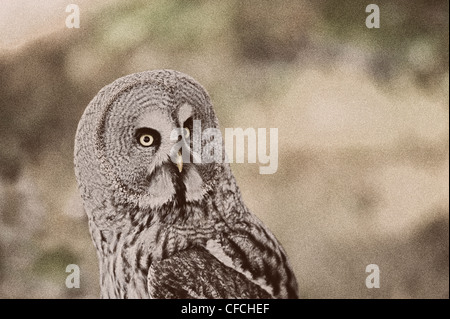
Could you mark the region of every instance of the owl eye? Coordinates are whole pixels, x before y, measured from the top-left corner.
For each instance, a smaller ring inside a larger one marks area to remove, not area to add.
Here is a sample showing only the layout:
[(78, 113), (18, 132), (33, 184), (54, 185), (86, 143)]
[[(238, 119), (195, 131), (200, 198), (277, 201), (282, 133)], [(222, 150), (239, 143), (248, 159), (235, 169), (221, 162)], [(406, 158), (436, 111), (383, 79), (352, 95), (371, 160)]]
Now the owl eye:
[(143, 147), (158, 147), (160, 143), (160, 135), (156, 130), (149, 128), (147, 128), (143, 127), (145, 128), (140, 128), (136, 130), (135, 135), (136, 140), (139, 145)]
[(143, 134), (145, 135), (141, 135), (139, 139), (139, 142), (142, 146), (147, 147), (151, 146), (153, 144), (154, 140), (153, 136), (149, 134)]
[(183, 125), (184, 131), (184, 138), (189, 138), (193, 125), (193, 118), (191, 117), (185, 121)]
[(189, 138), (190, 134), (190, 129), (186, 127), (184, 129), (184, 136), (186, 139)]

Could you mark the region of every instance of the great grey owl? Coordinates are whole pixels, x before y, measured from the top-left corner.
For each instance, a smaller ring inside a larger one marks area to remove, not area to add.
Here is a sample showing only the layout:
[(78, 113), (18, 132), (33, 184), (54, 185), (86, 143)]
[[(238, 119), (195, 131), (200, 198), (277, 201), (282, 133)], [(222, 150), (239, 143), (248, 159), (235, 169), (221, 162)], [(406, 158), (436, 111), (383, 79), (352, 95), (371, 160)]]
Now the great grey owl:
[[(75, 171), (85, 210), (89, 218), (89, 228), (99, 258), (101, 294), (102, 298), (298, 298), (297, 282), (283, 249), (274, 236), (246, 207), (229, 166), (225, 161), (193, 161), (192, 147), (173, 156), (175, 143), (193, 143), (188, 137), (194, 121), (201, 121), (201, 128), (218, 128), (218, 122), (208, 95), (202, 86), (189, 76), (173, 70), (157, 70), (133, 74), (121, 78), (101, 89), (87, 107), (78, 125), (75, 143)], [(176, 140), (171, 135), (175, 128), (182, 131)]]

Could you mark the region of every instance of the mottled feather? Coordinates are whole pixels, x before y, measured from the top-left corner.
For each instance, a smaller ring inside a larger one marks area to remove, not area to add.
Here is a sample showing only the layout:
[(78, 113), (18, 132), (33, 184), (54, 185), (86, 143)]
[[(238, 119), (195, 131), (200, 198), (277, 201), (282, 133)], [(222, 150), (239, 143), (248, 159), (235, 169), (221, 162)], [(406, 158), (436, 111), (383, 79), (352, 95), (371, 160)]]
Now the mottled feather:
[[(203, 129), (219, 127), (209, 96), (202, 86), (191, 77), (173, 70), (155, 70), (125, 76), (104, 87), (89, 104), (80, 120), (75, 141), (75, 171), (80, 191), (89, 220), (89, 228), (99, 258), (101, 295), (106, 298), (298, 298), (297, 282), (283, 249), (273, 234), (245, 206), (229, 164), (223, 162), (201, 163), (185, 163), (181, 172), (170, 159), (174, 143), (170, 138), (171, 131), (199, 119)], [(144, 129), (153, 133), (155, 144), (144, 148), (136, 139), (136, 134)]]
[(256, 284), (248, 280), (245, 276), (231, 268), (226, 266), (221, 262), (202, 248), (196, 248), (175, 253), (172, 257), (153, 264), (150, 269), (148, 276), (149, 293), (151, 298), (168, 299), (166, 298), (187, 299), (219, 299), (231, 298), (235, 299), (240, 298), (248, 299), (261, 298), (267, 299), (272, 298), (270, 294)]

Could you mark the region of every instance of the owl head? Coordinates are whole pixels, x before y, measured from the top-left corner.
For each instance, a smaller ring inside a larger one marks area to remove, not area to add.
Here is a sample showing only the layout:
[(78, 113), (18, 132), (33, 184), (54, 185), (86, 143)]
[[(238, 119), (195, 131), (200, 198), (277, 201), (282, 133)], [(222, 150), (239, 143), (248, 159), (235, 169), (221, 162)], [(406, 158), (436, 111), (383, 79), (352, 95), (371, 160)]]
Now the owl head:
[(103, 222), (107, 228), (119, 224), (121, 219), (126, 217), (120, 211), (141, 210), (156, 210), (165, 205), (182, 205), (189, 203), (201, 202), (207, 193), (215, 187), (219, 180), (218, 176), (225, 166), (223, 163), (194, 161), (192, 131), (194, 122), (201, 121), (202, 128), (218, 129), (218, 123), (208, 95), (204, 88), (192, 78), (180, 72), (169, 70), (156, 70), (129, 75), (119, 79), (101, 89), (87, 107), (78, 125), (75, 142), (75, 171), (87, 214), (100, 226)]

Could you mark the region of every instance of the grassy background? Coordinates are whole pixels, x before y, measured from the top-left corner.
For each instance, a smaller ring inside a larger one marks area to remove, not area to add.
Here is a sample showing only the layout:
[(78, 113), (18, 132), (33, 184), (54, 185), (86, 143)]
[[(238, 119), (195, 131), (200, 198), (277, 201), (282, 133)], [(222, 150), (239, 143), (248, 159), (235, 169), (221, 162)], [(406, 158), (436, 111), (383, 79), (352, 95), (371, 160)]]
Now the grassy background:
[[(80, 201), (73, 172), (73, 142), (77, 123), (85, 107), (101, 87), (126, 74), (150, 69), (169, 68), (184, 72), (196, 78), (210, 93), (221, 127), (277, 127), (279, 131), (279, 169), (275, 175), (259, 175), (257, 164), (233, 164), (233, 169), (247, 204), (274, 232), (286, 249), (299, 281), (301, 296), (305, 298), (448, 298), (449, 269), (448, 128), (449, 113), (448, 60), (448, 1), (378, 1), (381, 13), (381, 29), (366, 29), (365, 1), (293, 1), (193, 1), (159, 0), (155, 1), (109, 1), (104, 5), (81, 3), (81, 29), (64, 29), (65, 3), (56, 0), (50, 33), (27, 41), (19, 47), (5, 46), (0, 53), (0, 298), (95, 298), (99, 296), (97, 261)], [(65, 265), (74, 263), (81, 267), (81, 289), (65, 288)], [(381, 289), (367, 289), (365, 267), (372, 262), (380, 266)], [(46, 19), (28, 8), (12, 19), (19, 25), (31, 23), (44, 26)], [(5, 38), (14, 33), (14, 28), (2, 28)]]

